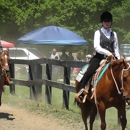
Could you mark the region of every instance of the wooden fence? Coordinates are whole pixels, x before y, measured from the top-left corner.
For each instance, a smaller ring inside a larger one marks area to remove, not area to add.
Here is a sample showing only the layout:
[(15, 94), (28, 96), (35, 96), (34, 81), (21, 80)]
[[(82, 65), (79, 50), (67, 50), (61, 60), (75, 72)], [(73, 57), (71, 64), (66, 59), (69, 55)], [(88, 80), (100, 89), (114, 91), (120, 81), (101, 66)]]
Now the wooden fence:
[[(42, 101), (42, 87), (43, 83), (45, 86), (45, 90), (46, 102), (49, 104), (51, 104), (52, 91), (52, 87), (53, 87), (64, 90), (63, 91), (63, 104), (61, 105), (67, 109), (69, 109), (69, 98), (70, 92), (76, 92), (75, 90), (75, 86), (70, 85), (70, 79), (71, 69), (72, 67), (76, 67), (80, 68), (87, 64), (86, 62), (70, 61), (62, 61), (49, 59), (43, 58), (44, 59), (29, 60), (25, 60), (11, 59), (10, 64), (10, 72), (11, 78), (14, 82), (14, 85), (10, 87), (10, 90), (11, 94), (15, 94), (15, 85), (21, 85), (25, 86), (30, 87), (30, 99), (40, 101)], [(29, 80), (25, 81), (26, 80), (21, 80), (15, 79), (15, 67), (14, 69), (15, 64), (21, 64), (25, 65), (25, 64), (29, 66)], [(64, 68), (63, 79), (63, 83), (53, 81), (52, 78), (52, 65), (55, 65), (60, 66)], [(45, 73), (46, 73), (46, 78), (44, 79), (42, 79), (42, 74)], [(44, 73), (42, 67), (44, 64), (45, 68)]]

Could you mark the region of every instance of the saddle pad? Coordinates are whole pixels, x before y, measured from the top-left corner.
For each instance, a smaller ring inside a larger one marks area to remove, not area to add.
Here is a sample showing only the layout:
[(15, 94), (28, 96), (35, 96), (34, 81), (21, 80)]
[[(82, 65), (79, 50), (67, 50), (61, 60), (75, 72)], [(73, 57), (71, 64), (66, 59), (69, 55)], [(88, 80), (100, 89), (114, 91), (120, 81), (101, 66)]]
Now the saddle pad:
[(81, 70), (84, 74), (87, 68), (88, 68), (89, 64), (87, 64), (81, 68)]
[(79, 82), (81, 81), (84, 75), (84, 74), (86, 71), (88, 67), (88, 64), (87, 64), (81, 68), (81, 70), (76, 77), (75, 80)]
[(106, 64), (100, 73), (100, 74), (97, 79), (98, 80), (94, 81), (96, 83), (100, 80), (103, 75), (108, 68), (109, 67), (109, 63), (107, 64)]

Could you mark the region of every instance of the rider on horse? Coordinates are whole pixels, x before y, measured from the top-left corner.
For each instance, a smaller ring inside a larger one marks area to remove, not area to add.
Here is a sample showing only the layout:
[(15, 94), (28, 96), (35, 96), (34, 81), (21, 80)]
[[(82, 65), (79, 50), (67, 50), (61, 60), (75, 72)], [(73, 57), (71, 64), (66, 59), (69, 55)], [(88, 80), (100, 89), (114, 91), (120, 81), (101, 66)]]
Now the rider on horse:
[[(89, 66), (87, 70), (84, 74), (84, 77), (82, 78), (81, 87), (79, 93), (77, 95), (79, 96), (80, 100), (83, 100), (84, 96), (84, 90), (86, 95), (88, 92), (86, 88), (87, 86), (86, 86), (89, 80), (93, 75), (96, 71), (100, 65), (100, 62), (106, 57), (115, 57), (116, 59), (120, 59), (119, 48), (118, 44), (118, 40), (116, 32), (112, 31), (111, 27), (113, 19), (111, 13), (107, 11), (106, 11), (101, 14), (100, 21), (102, 24), (102, 25), (101, 29), (96, 31), (94, 35), (94, 48), (96, 53), (90, 61)], [(84, 89), (85, 87), (85, 91)]]

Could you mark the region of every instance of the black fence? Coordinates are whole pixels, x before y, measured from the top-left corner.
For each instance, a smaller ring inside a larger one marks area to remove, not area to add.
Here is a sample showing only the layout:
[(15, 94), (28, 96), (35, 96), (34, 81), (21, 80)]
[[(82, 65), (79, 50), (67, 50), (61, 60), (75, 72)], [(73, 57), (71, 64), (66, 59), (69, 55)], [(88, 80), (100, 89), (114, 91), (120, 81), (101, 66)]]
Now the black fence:
[[(42, 101), (42, 87), (43, 83), (45, 86), (46, 103), (51, 104), (52, 91), (52, 87), (53, 87), (64, 90), (63, 91), (63, 106), (67, 109), (69, 109), (69, 98), (70, 92), (76, 92), (75, 87), (76, 86), (70, 85), (71, 68), (77, 67), (80, 68), (87, 64), (86, 62), (70, 61), (65, 61), (55, 60), (43, 58), (44, 59), (29, 60), (25, 60), (11, 59), (10, 64), (10, 72), (11, 78), (14, 82), (14, 85), (10, 87), (10, 90), (11, 94), (15, 94), (15, 85), (21, 85), (25, 86), (30, 87), (30, 99), (40, 101)], [(15, 64), (29, 65), (29, 71), (28, 73), (29, 77), (27, 81), (18, 79), (15, 79)], [(63, 67), (63, 83), (57, 82), (52, 80), (52, 66), (55, 65)], [(44, 74), (46, 78), (43, 79), (42, 77), (43, 73), (47, 73), (45, 74)], [(43, 64), (45, 69), (43, 72)]]

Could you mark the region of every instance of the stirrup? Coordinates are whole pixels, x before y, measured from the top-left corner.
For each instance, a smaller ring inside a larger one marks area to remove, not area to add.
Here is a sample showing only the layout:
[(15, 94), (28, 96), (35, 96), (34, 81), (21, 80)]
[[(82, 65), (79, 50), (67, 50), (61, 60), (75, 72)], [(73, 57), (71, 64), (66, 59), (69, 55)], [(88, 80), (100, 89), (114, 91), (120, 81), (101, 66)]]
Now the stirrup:
[[(86, 91), (84, 90), (86, 89), (81, 89), (79, 93), (76, 94), (75, 99), (80, 103), (85, 103), (87, 96), (88, 92)], [(83, 95), (83, 99), (81, 100), (80, 96)]]

